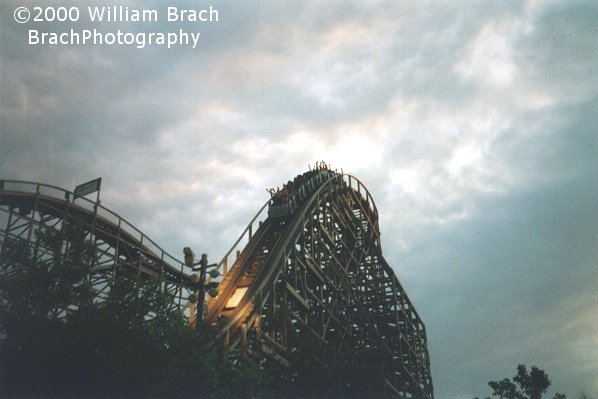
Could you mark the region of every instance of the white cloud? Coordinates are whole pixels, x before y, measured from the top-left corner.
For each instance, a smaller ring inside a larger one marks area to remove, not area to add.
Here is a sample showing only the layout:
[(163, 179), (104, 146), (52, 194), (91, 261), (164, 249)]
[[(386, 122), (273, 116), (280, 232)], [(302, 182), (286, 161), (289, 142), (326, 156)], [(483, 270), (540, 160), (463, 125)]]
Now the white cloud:
[(474, 79), (483, 85), (499, 87), (511, 86), (515, 81), (519, 73), (518, 68), (513, 59), (513, 54), (512, 32), (513, 26), (521, 25), (520, 21), (515, 20), (515, 22), (505, 23), (491, 22), (481, 30), (469, 46), (468, 52), (463, 61), (456, 65), (456, 71), (463, 79)]

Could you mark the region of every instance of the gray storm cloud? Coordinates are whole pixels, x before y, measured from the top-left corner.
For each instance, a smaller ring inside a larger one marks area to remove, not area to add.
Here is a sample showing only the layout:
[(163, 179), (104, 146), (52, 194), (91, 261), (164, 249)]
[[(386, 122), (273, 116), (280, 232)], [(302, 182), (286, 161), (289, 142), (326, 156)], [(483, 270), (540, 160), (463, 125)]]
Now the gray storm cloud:
[[(381, 2), (243, 2), (211, 2), (219, 11), (219, 22), (199, 26), (183, 21), (174, 28), (201, 29), (199, 48), (91, 46), (29, 46), (24, 40), (28, 27), (12, 20), (17, 1), (3, 1), (0, 7), (0, 167), (2, 177), (38, 181), (71, 188), (88, 179), (103, 176), (102, 204), (118, 212), (175, 255), (188, 245), (217, 258), (225, 252), (268, 196), (266, 188), (278, 186), (320, 159), (358, 177), (370, 189), (380, 211), (383, 249), (427, 326), (435, 391), (437, 398), (467, 398), (489, 394), (486, 381), (511, 377), (517, 364), (537, 365), (550, 375), (554, 390), (573, 396), (581, 390), (598, 393), (598, 268), (598, 155), (596, 131), (598, 108), (598, 6), (593, 2)], [(146, 29), (174, 29), (159, 20)], [(207, 5), (173, 0), (164, 6)], [(139, 30), (144, 26), (123, 22), (116, 27)], [(91, 1), (69, 2), (65, 6), (97, 5)]]

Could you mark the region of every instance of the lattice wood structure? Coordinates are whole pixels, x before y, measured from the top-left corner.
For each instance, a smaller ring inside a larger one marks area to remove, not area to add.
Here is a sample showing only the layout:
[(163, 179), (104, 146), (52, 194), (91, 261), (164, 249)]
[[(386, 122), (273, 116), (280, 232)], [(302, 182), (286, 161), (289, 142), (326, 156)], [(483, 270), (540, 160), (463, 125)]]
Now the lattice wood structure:
[[(294, 354), (310, 344), (313, 361), (321, 365), (356, 359), (379, 371), (387, 397), (410, 398), (434, 398), (425, 327), (393, 271), (382, 255), (377, 210), (369, 191), (355, 178), (321, 166), (294, 178), (280, 189), (271, 191), (272, 196), (252, 220), (235, 244), (218, 265), (222, 276), (209, 283), (218, 286), (218, 295), (208, 300), (205, 323), (215, 331), (216, 342), (224, 344), (230, 355), (259, 360), (268, 357), (282, 365), (290, 365)], [(122, 218), (93, 202), (81, 199), (73, 204), (72, 193), (55, 187), (33, 183), (4, 181), (0, 188), (0, 221), (6, 226), (0, 233), (2, 238), (18, 236), (33, 240), (35, 228), (58, 228), (67, 219), (75, 216), (86, 219), (90, 238), (95, 242), (100, 255), (96, 264), (89, 266), (99, 294), (109, 286), (111, 276), (120, 269), (162, 277), (165, 289), (176, 293), (177, 304), (193, 321), (194, 311), (188, 296), (197, 295), (197, 283), (189, 268), (168, 254)]]

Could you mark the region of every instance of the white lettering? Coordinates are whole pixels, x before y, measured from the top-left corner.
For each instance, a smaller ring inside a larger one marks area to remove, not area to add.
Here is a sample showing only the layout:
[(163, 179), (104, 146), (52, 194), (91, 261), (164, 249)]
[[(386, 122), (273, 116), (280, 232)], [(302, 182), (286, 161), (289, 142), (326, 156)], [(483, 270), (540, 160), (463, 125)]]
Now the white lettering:
[(39, 32), (36, 30), (29, 30), (29, 44), (38, 44), (39, 42)]
[(168, 21), (170, 22), (174, 22), (178, 21), (178, 9), (175, 7), (168, 7)]
[(165, 33), (159, 32), (131, 32), (123, 31), (119, 29), (111, 32), (103, 32), (96, 29), (88, 29), (76, 30), (72, 28), (70, 30), (59, 32), (42, 32), (33, 29), (28, 31), (28, 43), (31, 45), (85, 45), (89, 44), (96, 45), (122, 45), (135, 46), (138, 48), (143, 48), (149, 45), (164, 45), (170, 48), (178, 46), (187, 46), (197, 48), (200, 42), (200, 32), (188, 32), (182, 29)]
[(195, 49), (198, 43), (200, 34), (199, 32), (195, 33), (191, 33), (191, 36), (193, 40), (193, 48)]
[(219, 22), (219, 11), (211, 6), (207, 9), (196, 10), (190, 9), (179, 9), (176, 7), (168, 7), (167, 12), (168, 22)]

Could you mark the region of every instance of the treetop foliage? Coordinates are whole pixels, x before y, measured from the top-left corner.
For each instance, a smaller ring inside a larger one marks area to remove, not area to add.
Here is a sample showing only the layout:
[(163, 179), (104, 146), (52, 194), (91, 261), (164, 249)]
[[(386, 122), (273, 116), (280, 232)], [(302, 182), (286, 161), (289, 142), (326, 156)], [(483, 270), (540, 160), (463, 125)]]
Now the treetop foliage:
[[(493, 396), (497, 396), (502, 399), (541, 399), (543, 394), (545, 393), (551, 384), (547, 374), (542, 370), (535, 366), (531, 367), (529, 374), (525, 365), (518, 365), (517, 370), (517, 374), (511, 379), (505, 378), (499, 381), (491, 381), (487, 384), (493, 389)], [(558, 393), (552, 399), (566, 399), (566, 395)]]
[(159, 280), (124, 272), (114, 275), (104, 300), (98, 300), (92, 289), (88, 271), (96, 255), (93, 244), (85, 240), (86, 232), (75, 224), (64, 224), (61, 230), (37, 231), (35, 246), (22, 239), (4, 238), (0, 255), (0, 327), (4, 337), (0, 346), (0, 397), (173, 397), (242, 397), (241, 381), (246, 387), (258, 383), (257, 379), (242, 379), (243, 365), (234, 365), (224, 357), (219, 348), (207, 344), (211, 341), (205, 331), (191, 329), (169, 293), (164, 290)]

